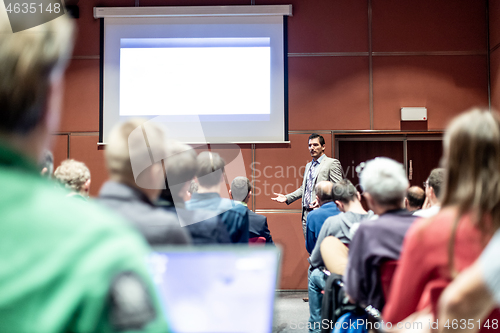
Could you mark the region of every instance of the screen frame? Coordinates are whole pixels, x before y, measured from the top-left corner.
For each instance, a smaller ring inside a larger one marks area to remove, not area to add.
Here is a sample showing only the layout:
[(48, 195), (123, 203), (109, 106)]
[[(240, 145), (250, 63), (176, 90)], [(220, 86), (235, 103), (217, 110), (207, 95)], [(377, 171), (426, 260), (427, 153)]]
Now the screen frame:
[[(287, 17), (292, 15), (292, 5), (266, 5), (260, 6), (253, 5), (249, 6), (204, 6), (164, 7), (94, 7), (94, 18), (99, 19), (100, 23), (100, 47), (99, 90), (99, 146), (105, 146), (104, 137), (104, 55), (104, 47), (105, 25), (104, 19), (108, 17), (148, 17), (155, 18), (159, 17), (214, 16), (257, 16), (276, 15), (283, 16), (283, 69), (284, 77), (283, 92), (284, 96), (283, 111), (284, 130), (283, 137), (283, 141), (273, 141), (267, 142), (261, 141), (247, 142), (221, 142), (221, 144), (233, 143), (234, 144), (264, 144), (289, 143), (289, 120), (288, 109), (289, 105), (288, 100), (288, 66)], [(219, 144), (216, 142), (210, 142), (210, 144)]]

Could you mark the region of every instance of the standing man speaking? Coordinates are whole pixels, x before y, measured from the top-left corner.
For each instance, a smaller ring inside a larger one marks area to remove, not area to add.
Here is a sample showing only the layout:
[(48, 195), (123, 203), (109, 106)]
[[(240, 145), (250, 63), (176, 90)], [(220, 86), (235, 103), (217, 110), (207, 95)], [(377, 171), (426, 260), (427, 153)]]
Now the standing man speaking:
[(318, 202), (315, 200), (316, 194), (314, 189), (316, 184), (321, 181), (332, 181), (334, 184), (342, 179), (342, 168), (340, 162), (336, 159), (327, 157), (324, 152), (325, 148), (325, 141), (322, 135), (312, 133), (309, 138), (309, 149), (312, 159), (306, 166), (302, 186), (295, 191), (286, 195), (275, 193), (276, 197), (271, 199), (281, 203), (290, 204), (302, 197), (302, 224), (304, 235), (306, 234), (306, 221), (308, 212), (319, 206)]

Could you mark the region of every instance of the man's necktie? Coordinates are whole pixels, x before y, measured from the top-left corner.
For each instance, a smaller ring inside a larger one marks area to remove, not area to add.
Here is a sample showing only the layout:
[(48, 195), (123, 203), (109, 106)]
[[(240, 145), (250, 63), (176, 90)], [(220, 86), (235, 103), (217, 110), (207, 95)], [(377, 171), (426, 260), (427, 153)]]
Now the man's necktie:
[(313, 187), (314, 179), (315, 169), (319, 162), (315, 160), (313, 160), (310, 167), (308, 177), (306, 183), (306, 187), (304, 195), (305, 195), (304, 202), (304, 207), (309, 208), (309, 206), (312, 200), (311, 196)]

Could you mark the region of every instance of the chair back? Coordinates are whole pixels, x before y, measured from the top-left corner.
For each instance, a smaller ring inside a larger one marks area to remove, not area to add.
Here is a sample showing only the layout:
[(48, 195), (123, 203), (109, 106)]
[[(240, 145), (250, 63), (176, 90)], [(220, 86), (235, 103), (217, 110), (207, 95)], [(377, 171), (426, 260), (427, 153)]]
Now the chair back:
[(389, 299), (389, 295), (391, 283), (396, 269), (397, 269), (398, 265), (398, 261), (396, 260), (388, 260), (383, 263), (380, 268), (380, 278), (385, 300)]
[(251, 237), (253, 238), (249, 238), (249, 244), (255, 245), (258, 244), (265, 244), (266, 242), (266, 238), (264, 237)]

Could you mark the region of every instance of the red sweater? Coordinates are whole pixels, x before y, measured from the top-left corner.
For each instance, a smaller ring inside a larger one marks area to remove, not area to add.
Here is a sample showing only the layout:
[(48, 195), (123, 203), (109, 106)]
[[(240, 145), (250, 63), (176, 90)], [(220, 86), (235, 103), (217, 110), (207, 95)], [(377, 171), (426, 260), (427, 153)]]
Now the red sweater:
[[(395, 324), (402, 321), (411, 314), (430, 306), (433, 313), (436, 314), (437, 302), (442, 291), (451, 281), (448, 263), (448, 246), (450, 239), (452, 226), (456, 217), (456, 209), (448, 208), (443, 210), (434, 217), (427, 219), (421, 219), (415, 222), (409, 230), (405, 238), (398, 268), (392, 281), (390, 294), (383, 311), (384, 321)], [(454, 264), (457, 270), (461, 271), (469, 266), (478, 258), (491, 236), (484, 236), (471, 222), (470, 218), (467, 214), (460, 220), (455, 239)], [(489, 318), (500, 319), (499, 312), (495, 310)]]

